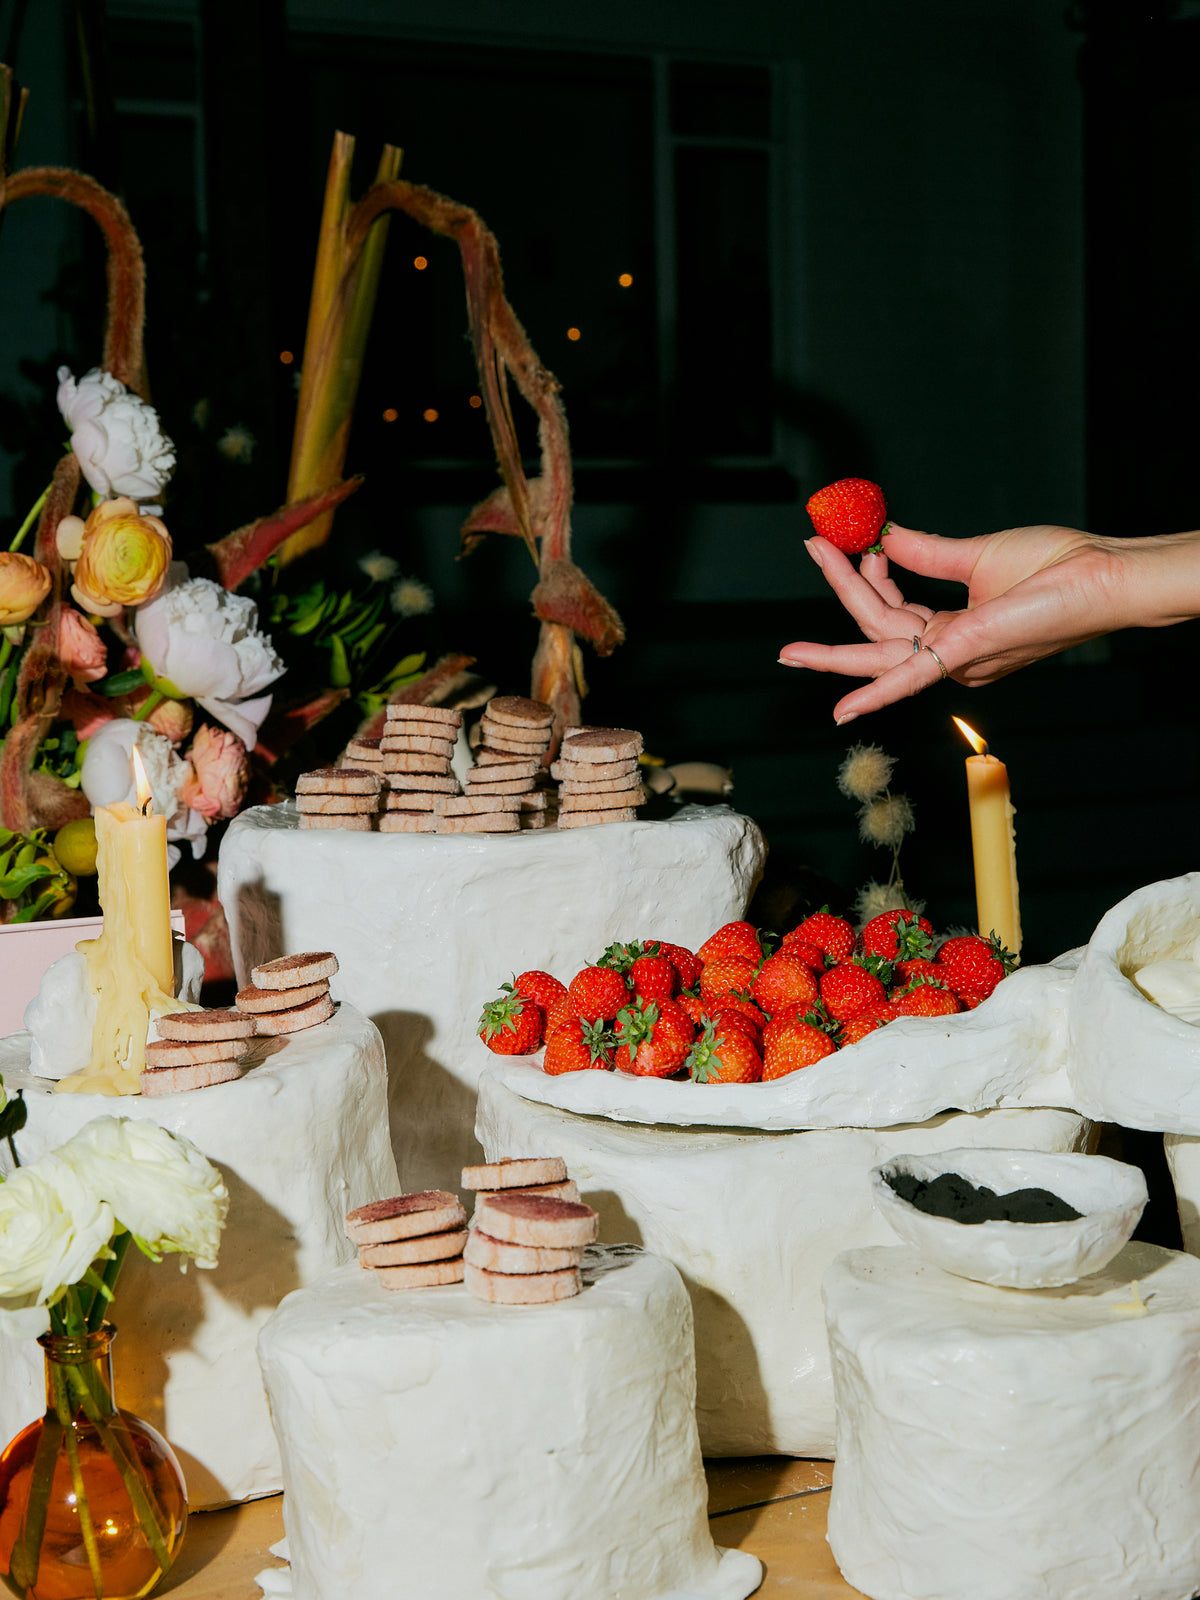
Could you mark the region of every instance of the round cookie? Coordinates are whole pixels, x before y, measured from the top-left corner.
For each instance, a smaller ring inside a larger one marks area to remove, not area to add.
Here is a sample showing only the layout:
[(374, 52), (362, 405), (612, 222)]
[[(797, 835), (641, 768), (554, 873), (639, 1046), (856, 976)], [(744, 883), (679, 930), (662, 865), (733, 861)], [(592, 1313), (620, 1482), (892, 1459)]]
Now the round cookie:
[(151, 1070), (235, 1060), (245, 1054), (249, 1044), (244, 1036), (182, 1043), (173, 1039), (148, 1040), (145, 1047), (146, 1067)]
[(329, 993), (329, 984), (327, 980), (319, 981), (288, 990), (265, 989), (252, 984), (240, 989), (235, 998), (235, 1004), (239, 1011), (247, 1013), (252, 1020), (257, 1015), (291, 1008)]
[(485, 1270), (508, 1275), (521, 1274), (538, 1274), (580, 1267), (583, 1257), (583, 1246), (557, 1248), (526, 1246), (496, 1240), (474, 1228), (467, 1237), (462, 1256), (469, 1265)]
[(421, 1264), (382, 1267), (370, 1269), (382, 1287), (390, 1291), (428, 1287), (443, 1286), (463, 1281), (464, 1265), (461, 1256), (451, 1260), (437, 1261)]
[(278, 957), (254, 967), (251, 972), (251, 983), (262, 989), (282, 990), (294, 989), (332, 978), (338, 972), (338, 962), (335, 953), (322, 951), (301, 953)]
[(375, 794), (379, 791), (381, 779), (377, 772), (360, 768), (348, 767), (335, 767), (314, 770), (300, 775), (296, 783), (296, 794)]
[(569, 812), (560, 810), (557, 824), (561, 828), (572, 828), (616, 822), (637, 821), (637, 811), (631, 807), (623, 807), (619, 809)]
[(394, 734), (390, 731), (381, 739), (381, 751), (384, 757), (390, 754), (403, 752), (434, 754), (449, 759), (454, 750), (454, 741), (450, 739), (445, 740), (425, 734)]
[(145, 1097), (154, 1097), (212, 1086), (242, 1077), (244, 1069), (235, 1061), (225, 1060), (170, 1067), (148, 1069), (140, 1074), (139, 1083), (141, 1094)]
[(234, 1009), (209, 1009), (201, 1011), (186, 1011), (159, 1016), (155, 1025), (159, 1039), (183, 1042), (234, 1040), (252, 1037), (255, 1031), (253, 1019)]
[(598, 1215), (593, 1209), (580, 1203), (518, 1192), (496, 1195), (481, 1202), (476, 1209), (477, 1225), (491, 1237), (506, 1242), (545, 1247), (562, 1248), (590, 1243), (597, 1238)]
[(503, 1158), (498, 1161), (467, 1166), (462, 1169), (461, 1185), (463, 1189), (499, 1191), (510, 1188), (525, 1188), (529, 1186), (565, 1182), (569, 1176), (564, 1158), (556, 1156), (547, 1157)]
[(466, 1221), (466, 1213), (458, 1197), (448, 1191), (432, 1190), (394, 1196), (367, 1203), (347, 1214), (343, 1222), (347, 1239), (359, 1246), (390, 1242), (460, 1228)]
[(304, 830), (320, 830), (371, 831), (375, 809), (373, 804), (371, 815), (340, 812), (329, 814), (301, 813), (298, 819), (299, 829)]
[(522, 1275), (512, 1275), (488, 1271), (464, 1261), (464, 1280), (470, 1293), (477, 1298), (494, 1304), (523, 1305), (548, 1304), (578, 1295), (583, 1287), (579, 1267)]
[(378, 807), (378, 793), (368, 794), (320, 794), (298, 793), (296, 799), (297, 806), (301, 815), (344, 815), (373, 813)]
[(522, 778), (514, 780), (496, 781), (482, 779), (468, 785), (467, 792), (472, 795), (519, 795), (533, 792), (534, 779), (530, 778)]
[(485, 715), (496, 722), (518, 727), (549, 728), (554, 720), (554, 709), (546, 703), (524, 697), (512, 696), (499, 696), (489, 701), (485, 709)]
[(541, 769), (541, 762), (536, 756), (505, 761), (490, 762), (482, 766), (477, 765), (466, 773), (466, 782), (468, 786), (477, 781), (497, 782), (536, 777)]
[(385, 806), (395, 808), (399, 805), (401, 796), (406, 793), (417, 792), (459, 794), (460, 786), (456, 777), (451, 774), (438, 775), (418, 773), (395, 774), (395, 781), (389, 781), (384, 796)]
[(468, 1237), (467, 1229), (453, 1229), (445, 1231), (417, 1236), (407, 1239), (364, 1246), (360, 1248), (359, 1261), (363, 1267), (384, 1267), (450, 1259), (461, 1256)]
[(407, 774), (412, 773), (446, 777), (451, 771), (449, 753), (426, 753), (402, 750), (390, 750), (383, 756), (383, 769), (385, 774)]
[(580, 1198), (579, 1188), (574, 1180), (568, 1179), (563, 1181), (541, 1184), (523, 1183), (515, 1188), (499, 1189), (480, 1189), (475, 1192), (477, 1206), (481, 1201), (494, 1195), (521, 1192), (578, 1202)]
[(609, 778), (630, 776), (639, 772), (640, 764), (636, 757), (608, 762), (590, 762), (559, 759), (552, 764), (549, 770), (552, 778), (557, 781), (597, 781)]
[(378, 832), (383, 833), (429, 833), (438, 832), (437, 815), (434, 811), (390, 809), (381, 814), (378, 824)]
[(515, 812), (519, 810), (519, 795), (487, 792), (478, 794), (469, 793), (461, 797), (447, 797), (439, 808), (442, 816), (459, 816), (503, 812)]
[(645, 802), (645, 791), (640, 788), (616, 792), (606, 788), (598, 792), (579, 794), (564, 791), (560, 796), (560, 812), (565, 813), (578, 813), (604, 811), (639, 806)]
[(439, 816), (436, 830), (439, 834), (460, 833), (501, 833), (518, 831), (519, 823), (516, 812), (487, 812), (461, 816)]
[(433, 724), (443, 724), (457, 729), (462, 723), (462, 713), (452, 709), (399, 701), (390, 703), (385, 709), (385, 722), (410, 720)]
[(564, 739), (560, 752), (562, 760), (602, 763), (631, 759), (641, 754), (643, 747), (642, 734), (630, 729), (588, 729)]
[(300, 1031), (329, 1020), (335, 1013), (335, 1004), (327, 993), (313, 1000), (284, 1009), (256, 1014), (256, 1034), (269, 1036), (284, 1035)]
[(564, 796), (571, 795), (584, 795), (605, 792), (615, 793), (632, 791), (641, 788), (641, 774), (636, 768), (629, 773), (614, 777), (593, 779), (569, 778), (561, 779), (559, 793)]

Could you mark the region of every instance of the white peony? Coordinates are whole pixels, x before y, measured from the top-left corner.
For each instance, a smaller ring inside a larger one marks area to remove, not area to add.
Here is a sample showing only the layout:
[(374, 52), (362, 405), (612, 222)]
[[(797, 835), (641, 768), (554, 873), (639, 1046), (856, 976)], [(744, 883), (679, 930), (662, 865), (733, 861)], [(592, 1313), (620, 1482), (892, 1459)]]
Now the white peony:
[(136, 805), (136, 787), (131, 764), (131, 753), (136, 743), (151, 787), (154, 811), (167, 817), (167, 837), (172, 843), (169, 865), (174, 866), (180, 853), (174, 841), (191, 843), (194, 859), (202, 859), (206, 845), (207, 819), (181, 803), (180, 793), (188, 772), (188, 765), (177, 753), (169, 740), (146, 723), (127, 718), (114, 718), (100, 727), (88, 741), (81, 771), (81, 788), (94, 809), (124, 801)]
[(71, 430), (71, 447), (90, 486), (102, 497), (127, 496), (140, 503), (159, 498), (175, 467), (174, 443), (163, 433), (156, 411), (109, 373), (97, 367), (77, 381), (65, 365), (58, 370), (57, 406)]
[(17, 1337), (37, 1336), (49, 1328), (48, 1306), (55, 1304), (68, 1287), (80, 1281), (95, 1259), (107, 1248), (116, 1226), (112, 1208), (53, 1153), (15, 1172), (0, 1185), (0, 1330)]
[(286, 670), (269, 637), (259, 632), (257, 606), (252, 599), (229, 592), (207, 578), (186, 579), (181, 563), (172, 566), (165, 590), (155, 599), (137, 610), (134, 621), (139, 647), (158, 678), (168, 681), (179, 694), (193, 697), (214, 717), (239, 737), (249, 751), (255, 747), (258, 729), (270, 708), (272, 696), (260, 693)]
[(157, 1255), (175, 1251), (194, 1258), (199, 1267), (215, 1268), (219, 1242), (230, 1202), (221, 1174), (190, 1141), (150, 1121), (106, 1116), (92, 1120), (55, 1153), (58, 1160), (75, 1173), (82, 1185), (104, 1199), (118, 1221)]

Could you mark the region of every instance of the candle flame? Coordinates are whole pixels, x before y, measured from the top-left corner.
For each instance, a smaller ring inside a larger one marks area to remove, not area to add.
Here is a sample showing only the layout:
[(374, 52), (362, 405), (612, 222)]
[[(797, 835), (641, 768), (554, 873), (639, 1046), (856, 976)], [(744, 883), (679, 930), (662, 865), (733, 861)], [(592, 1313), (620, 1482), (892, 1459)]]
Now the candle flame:
[(979, 734), (960, 718), (953, 715), (952, 719), (964, 736), (973, 747), (977, 754), (987, 754), (988, 748), (987, 742)]
[(152, 791), (138, 750), (135, 745), (132, 751), (132, 760), (138, 807), (144, 816), (153, 814)]

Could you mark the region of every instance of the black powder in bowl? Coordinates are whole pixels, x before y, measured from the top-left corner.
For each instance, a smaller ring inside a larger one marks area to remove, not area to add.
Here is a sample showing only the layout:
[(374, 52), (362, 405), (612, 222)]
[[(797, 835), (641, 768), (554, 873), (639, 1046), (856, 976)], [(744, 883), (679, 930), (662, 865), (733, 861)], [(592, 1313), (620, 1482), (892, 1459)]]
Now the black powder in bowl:
[(887, 1177), (888, 1185), (902, 1198), (924, 1213), (970, 1225), (992, 1220), (1020, 1223), (1064, 1222), (1077, 1219), (1082, 1215), (1062, 1198), (1043, 1188), (1022, 1188), (1000, 1195), (988, 1187), (977, 1187), (959, 1174), (945, 1173), (927, 1181), (902, 1172)]

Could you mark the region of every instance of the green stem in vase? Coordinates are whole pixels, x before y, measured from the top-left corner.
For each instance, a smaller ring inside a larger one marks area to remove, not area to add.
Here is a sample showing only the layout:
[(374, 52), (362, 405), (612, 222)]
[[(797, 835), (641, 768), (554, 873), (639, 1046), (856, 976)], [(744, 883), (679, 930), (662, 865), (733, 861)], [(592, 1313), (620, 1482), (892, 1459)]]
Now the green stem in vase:
[(104, 1289), (96, 1294), (86, 1320), (86, 1326), (89, 1333), (97, 1332), (103, 1322), (112, 1299), (116, 1281), (122, 1266), (132, 1238), (131, 1234), (124, 1232), (112, 1241), (112, 1256), (105, 1266), (101, 1279)]
[(85, 1366), (70, 1369), (81, 1407), (97, 1433), (108, 1455), (117, 1467), (142, 1530), (164, 1572), (170, 1567), (172, 1558), (166, 1544), (140, 1460), (135, 1453), (131, 1455), (126, 1448), (124, 1439), (108, 1422), (111, 1397), (103, 1387), (97, 1393), (95, 1373)]
[(56, 1409), (62, 1428), (76, 1501), (76, 1507), (95, 1594), (98, 1600), (103, 1600), (103, 1575), (78, 1450), (78, 1440), (72, 1425), (72, 1408), (68, 1392), (70, 1370), (52, 1363), (52, 1383)]
[(63, 1428), (56, 1413), (47, 1412), (32, 1464), (30, 1488), (20, 1535), (13, 1551), (10, 1572), (11, 1579), (26, 1593), (33, 1588), (37, 1577), (57, 1455), (63, 1436)]
[(41, 512), (49, 495), (51, 486), (48, 485), (39, 498), (34, 504), (15, 536), (9, 547), (10, 552), (18, 551), (26, 535), (34, 524)]

